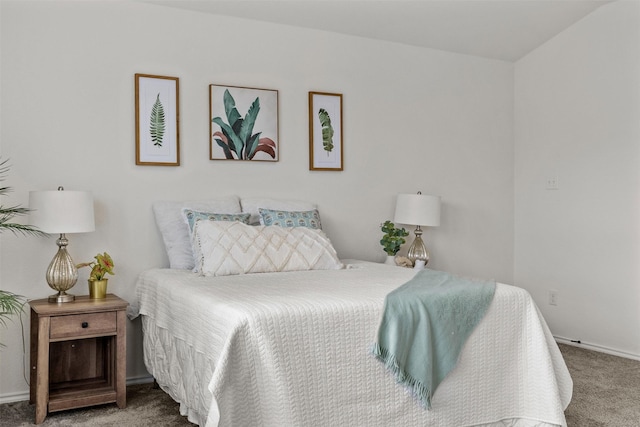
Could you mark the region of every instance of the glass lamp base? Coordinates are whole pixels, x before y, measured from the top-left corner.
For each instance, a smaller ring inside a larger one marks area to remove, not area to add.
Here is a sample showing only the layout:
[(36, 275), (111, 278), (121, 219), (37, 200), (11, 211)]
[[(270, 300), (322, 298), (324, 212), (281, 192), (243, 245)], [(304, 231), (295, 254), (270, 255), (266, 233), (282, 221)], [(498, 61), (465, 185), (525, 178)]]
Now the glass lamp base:
[(46, 280), (50, 287), (59, 293), (49, 296), (48, 301), (51, 303), (64, 303), (74, 301), (76, 296), (65, 293), (76, 284), (78, 276), (78, 272), (72, 259), (66, 249), (68, 242), (64, 234), (60, 234), (60, 238), (56, 242), (58, 246), (58, 251), (52, 260), (46, 272)]
[(57, 294), (55, 294), (48, 297), (48, 301), (51, 303), (64, 303), (71, 302), (75, 300), (75, 296), (71, 294), (68, 294), (64, 292), (60, 292)]
[(429, 261), (430, 256), (428, 251), (421, 237), (422, 231), (417, 229), (415, 232), (416, 236), (414, 242), (410, 247), (408, 251), (407, 256), (412, 262), (415, 266), (417, 260), (423, 260), (426, 265)]

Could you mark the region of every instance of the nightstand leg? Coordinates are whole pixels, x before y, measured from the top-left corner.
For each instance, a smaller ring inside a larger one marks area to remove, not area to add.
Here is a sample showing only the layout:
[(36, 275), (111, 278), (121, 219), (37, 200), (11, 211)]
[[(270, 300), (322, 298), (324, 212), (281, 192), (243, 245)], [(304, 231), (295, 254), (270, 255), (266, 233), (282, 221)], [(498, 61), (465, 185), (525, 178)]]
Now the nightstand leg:
[(49, 341), (50, 317), (40, 317), (38, 324), (38, 336), (36, 368), (36, 399), (35, 424), (42, 424), (47, 414), (49, 395)]
[(122, 310), (117, 312), (117, 325), (116, 348), (116, 403), (118, 407), (122, 409), (126, 407), (126, 328), (126, 312)]
[(30, 395), (29, 404), (35, 404), (36, 402), (37, 364), (37, 355), (39, 338), (38, 331), (38, 316), (36, 312), (32, 310), (30, 312), (30, 384)]

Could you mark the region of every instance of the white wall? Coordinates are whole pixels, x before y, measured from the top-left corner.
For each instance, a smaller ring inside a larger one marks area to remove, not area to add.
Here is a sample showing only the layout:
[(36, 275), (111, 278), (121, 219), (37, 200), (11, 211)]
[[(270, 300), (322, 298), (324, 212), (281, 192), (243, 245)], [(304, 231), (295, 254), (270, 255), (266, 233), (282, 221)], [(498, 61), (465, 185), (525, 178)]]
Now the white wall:
[[(116, 262), (116, 274), (109, 283), (110, 290), (132, 301), (137, 274), (147, 268), (167, 265), (162, 242), (153, 221), (151, 203), (155, 200), (187, 200), (223, 194), (256, 195), (312, 200), (319, 204), (323, 223), (340, 256), (383, 261), (379, 224), (393, 215), (396, 193), (420, 191), (443, 196), (442, 226), (425, 231), (435, 268), (509, 282), (513, 280), (513, 64), (365, 39), (126, 2), (1, 1), (1, 154), (13, 164), (7, 184), (16, 190), (5, 203), (27, 203), (29, 190), (55, 189), (59, 184), (70, 190), (92, 190), (96, 204), (97, 228), (95, 233), (71, 235), (69, 251), (77, 261), (88, 260), (99, 251), (108, 251)], [(213, 83), (279, 90), (280, 162), (258, 163), (208, 160), (208, 85)], [(134, 149), (134, 77), (136, 72), (180, 77), (180, 133), (182, 163), (180, 167), (135, 166)], [(344, 172), (308, 171), (308, 91), (340, 92), (344, 94)], [(56, 249), (54, 239), (20, 238), (4, 233), (1, 237), (0, 287), (35, 299), (51, 294), (43, 274)], [(0, 329), (0, 340), (9, 346), (0, 353), (0, 398), (23, 397), (28, 388), (22, 377), (23, 359), (19, 322)], [(128, 378), (146, 375), (142, 362), (140, 325), (138, 321), (128, 323)], [(86, 270), (73, 292), (86, 295)]]
[[(531, 291), (555, 335), (640, 358), (640, 163), (640, 1), (619, 1), (600, 8), (518, 62), (515, 69), (515, 171), (515, 282)], [(545, 190), (546, 178), (558, 175), (559, 190)], [(558, 291), (558, 306), (548, 305), (548, 290)]]

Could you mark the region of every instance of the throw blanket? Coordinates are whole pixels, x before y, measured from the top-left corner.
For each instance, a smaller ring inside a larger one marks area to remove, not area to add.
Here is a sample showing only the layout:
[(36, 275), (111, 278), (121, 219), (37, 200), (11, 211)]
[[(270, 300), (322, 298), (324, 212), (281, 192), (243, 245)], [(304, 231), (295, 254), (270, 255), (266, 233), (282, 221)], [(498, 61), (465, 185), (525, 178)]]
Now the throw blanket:
[(460, 278), (444, 272), (426, 269), (419, 272), (408, 282), (388, 294), (385, 300), (384, 310), (376, 341), (371, 352), (392, 372), (399, 383), (409, 388), (424, 407), (431, 408), (431, 397), (440, 383), (455, 366), (465, 342), (475, 327), (480, 322), (492, 301), (495, 290), (495, 282), (489, 282)]

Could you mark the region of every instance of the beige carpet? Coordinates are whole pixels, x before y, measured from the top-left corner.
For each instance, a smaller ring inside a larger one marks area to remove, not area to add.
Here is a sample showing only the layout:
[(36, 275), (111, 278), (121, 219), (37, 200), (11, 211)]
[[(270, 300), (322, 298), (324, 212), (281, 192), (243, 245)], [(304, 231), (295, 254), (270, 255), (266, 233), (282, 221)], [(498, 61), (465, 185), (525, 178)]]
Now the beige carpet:
[(559, 345), (574, 382), (573, 398), (565, 413), (569, 427), (640, 427), (640, 362), (566, 345)]
[[(559, 345), (574, 381), (573, 399), (566, 412), (568, 427), (640, 427), (640, 362), (564, 345)], [(48, 415), (42, 426), (81, 426), (86, 427), (119, 426), (125, 427), (166, 426), (194, 426), (180, 415), (178, 405), (167, 395), (159, 389), (153, 389), (151, 383), (127, 387), (127, 409), (120, 410), (113, 404), (84, 409), (65, 411)], [(26, 402), (18, 402), (9, 404), (0, 405), (0, 427), (32, 426), (34, 418), (34, 407)]]
[[(114, 404), (110, 404), (81, 409), (58, 412), (48, 414), (44, 422), (39, 426), (48, 427), (53, 426), (112, 427), (191, 426), (195, 426), (179, 414), (179, 405), (160, 389), (154, 389), (150, 383), (127, 387), (127, 407), (121, 410)], [(34, 426), (35, 412), (35, 405), (31, 405), (27, 402), (19, 402), (0, 405), (0, 427), (11, 427)]]

